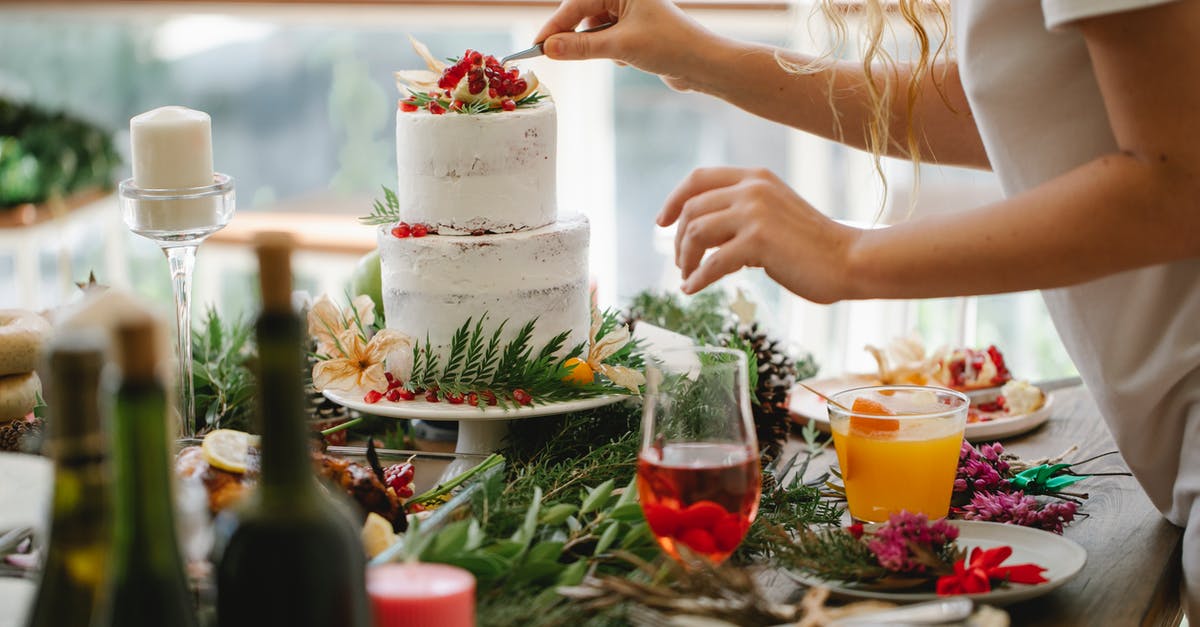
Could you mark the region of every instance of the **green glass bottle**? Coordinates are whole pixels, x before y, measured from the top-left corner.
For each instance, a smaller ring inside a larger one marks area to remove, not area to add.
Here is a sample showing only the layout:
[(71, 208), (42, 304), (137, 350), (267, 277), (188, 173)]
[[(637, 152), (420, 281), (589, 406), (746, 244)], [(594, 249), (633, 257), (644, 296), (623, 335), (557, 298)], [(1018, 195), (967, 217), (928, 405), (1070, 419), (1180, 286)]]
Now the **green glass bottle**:
[(351, 514), (324, 490), (315, 477), (303, 403), (305, 399), (301, 372), (306, 344), (304, 326), (291, 307), (290, 237), (265, 233), (257, 243), (264, 308), (256, 323), (258, 404), (262, 441), (260, 482), (252, 497), (217, 523), (217, 621), (221, 627), (307, 626), (322, 627), (364, 627), (370, 623), (365, 588), (365, 555)]
[(116, 393), (113, 416), (112, 447), (115, 468), (112, 572), (107, 612), (100, 624), (115, 627), (194, 627), (197, 623), (195, 609), (188, 587), (174, 523), (173, 478), (168, 466), (167, 400), (164, 388), (158, 376), (158, 349), (154, 322), (149, 316), (135, 316), (118, 326), (116, 351), (121, 377)]
[(55, 464), (54, 485), (48, 547), (40, 585), (28, 623), (29, 627), (88, 627), (93, 620), (98, 599), (108, 572), (110, 499), (106, 412), (100, 389), (100, 378), (105, 359), (105, 338), (102, 334), (73, 331), (60, 334), (51, 349), (43, 370), (49, 411), (45, 449)]

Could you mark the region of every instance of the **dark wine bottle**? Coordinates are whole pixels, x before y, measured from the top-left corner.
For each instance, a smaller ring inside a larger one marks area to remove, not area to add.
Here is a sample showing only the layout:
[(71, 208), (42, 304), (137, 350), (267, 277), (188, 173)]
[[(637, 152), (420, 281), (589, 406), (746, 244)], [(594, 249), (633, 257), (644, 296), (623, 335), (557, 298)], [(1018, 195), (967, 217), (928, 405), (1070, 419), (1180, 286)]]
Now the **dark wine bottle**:
[(29, 627), (88, 627), (94, 619), (98, 600), (108, 573), (108, 559), (111, 540), (109, 522), (111, 506), (105, 402), (100, 392), (100, 379), (105, 360), (105, 335), (75, 331), (60, 334), (51, 349), (43, 371), (49, 411), (45, 449), (55, 464), (54, 485), (48, 548), (40, 585), (28, 623)]
[(280, 234), (263, 234), (258, 243), (263, 309), (255, 325), (258, 353), (256, 396), (262, 437), (261, 476), (257, 489), (243, 504), (218, 522), (217, 559), (217, 623), (222, 627), (304, 626), (325, 627), (365, 627), (369, 621), (365, 587), (365, 555), (351, 514), (323, 489), (315, 477), (307, 429), (302, 371), (306, 343), (304, 325), (291, 306), (290, 238)]
[(154, 321), (148, 316), (135, 316), (118, 325), (116, 354), (121, 376), (115, 398), (112, 445), (113, 459), (115, 465), (112, 572), (107, 613), (99, 624), (117, 627), (154, 626), (191, 627), (197, 624), (195, 607), (189, 592), (175, 527), (171, 472), (168, 466), (167, 396), (158, 375), (158, 346)]

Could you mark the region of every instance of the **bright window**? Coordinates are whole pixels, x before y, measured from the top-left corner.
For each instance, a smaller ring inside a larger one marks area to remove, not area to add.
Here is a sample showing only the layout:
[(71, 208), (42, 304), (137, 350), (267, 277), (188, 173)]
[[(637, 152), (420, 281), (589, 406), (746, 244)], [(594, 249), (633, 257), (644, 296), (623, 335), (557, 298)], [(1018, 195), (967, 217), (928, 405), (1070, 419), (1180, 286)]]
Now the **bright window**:
[[(127, 123), (130, 116), (163, 104), (185, 104), (213, 115), (216, 168), (238, 178), (238, 212), (301, 212), (364, 215), (382, 185), (395, 186), (393, 70), (421, 66), (404, 35), (412, 34), (446, 57), (471, 47), (500, 53), (524, 47), (548, 14), (549, 8), (303, 5), (245, 9), (232, 5), (201, 14), (185, 3), (176, 9), (0, 9), (0, 95), (73, 112), (114, 130), (121, 151), (128, 151)], [(880, 189), (866, 155), (774, 125), (703, 95), (674, 93), (653, 77), (603, 61), (561, 65), (539, 59), (529, 64), (553, 91), (559, 108), (559, 209), (586, 213), (593, 223), (592, 267), (602, 302), (616, 305), (643, 288), (673, 289), (679, 284), (671, 253), (672, 234), (652, 225), (667, 193), (695, 166), (725, 164), (771, 168), (834, 218), (870, 223), (879, 209)], [(862, 345), (917, 331), (931, 344), (1000, 344), (1019, 375), (1036, 378), (1073, 374), (1038, 295), (1029, 293), (973, 299), (846, 303), (819, 307), (785, 293), (758, 271), (744, 271), (721, 286), (749, 288), (770, 328), (815, 355), (826, 373), (871, 368)], [(167, 308), (170, 296), (165, 264), (155, 246), (124, 231), (111, 200), (64, 222), (28, 231), (0, 231), (0, 306), (51, 307), (74, 298), (73, 284), (94, 268), (102, 282), (129, 287)], [(694, 13), (709, 26), (731, 36), (815, 50), (804, 16), (755, 4), (721, 3)], [(243, 249), (204, 245), (196, 277), (196, 311), (211, 302), (228, 311), (250, 311), (254, 301), (251, 258)], [(989, 174), (925, 167), (916, 211), (963, 209), (996, 197), (996, 184)], [(311, 255), (300, 262), (303, 289), (339, 292), (356, 259), (351, 255)], [(907, 163), (889, 163), (890, 205), (906, 205), (912, 177)]]

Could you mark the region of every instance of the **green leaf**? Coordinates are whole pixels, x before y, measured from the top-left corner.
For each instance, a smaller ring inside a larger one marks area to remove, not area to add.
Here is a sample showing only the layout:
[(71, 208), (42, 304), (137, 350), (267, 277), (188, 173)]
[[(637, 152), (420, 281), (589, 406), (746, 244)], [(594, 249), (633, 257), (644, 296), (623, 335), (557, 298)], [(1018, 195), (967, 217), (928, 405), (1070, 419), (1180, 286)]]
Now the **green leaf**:
[(511, 560), (519, 556), (525, 550), (525, 544), (511, 540), (502, 540), (485, 548), (484, 550), (502, 559)]
[(621, 491), (620, 496), (614, 506), (616, 508), (632, 503), (636, 503), (637, 495), (637, 476), (635, 474)]
[(509, 571), (511, 565), (507, 560), (484, 552), (465, 552), (446, 557), (438, 562), (463, 567), (481, 580), (494, 580)]
[(588, 560), (578, 560), (565, 568), (560, 574), (556, 582), (557, 586), (572, 586), (579, 585), (587, 574)]
[(600, 555), (604, 553), (610, 548), (617, 537), (621, 525), (615, 521), (608, 524), (602, 533), (598, 541), (593, 554)]
[(644, 520), (644, 516), (640, 504), (636, 503), (628, 503), (615, 507), (608, 515), (610, 519), (623, 522), (636, 522)]
[(635, 524), (627, 531), (621, 540), (620, 547), (626, 550), (632, 549), (642, 544), (651, 543), (655, 542), (652, 531), (647, 523), (643, 521)]
[(529, 552), (526, 559), (529, 561), (557, 561), (561, 555), (565, 544), (562, 542), (540, 542), (532, 547)]
[(428, 552), (422, 555), (426, 559), (437, 560), (439, 556), (444, 556), (459, 553), (465, 550), (468, 539), (470, 520), (459, 520), (448, 525), (435, 535), (433, 542)]
[(598, 486), (589, 489), (587, 495), (584, 499), (580, 508), (580, 514), (586, 514), (591, 512), (604, 505), (613, 491), (614, 485), (613, 480), (609, 479)]
[(532, 541), (536, 528), (541, 505), (542, 491), (540, 487), (535, 487), (532, 499), (526, 511), (524, 521), (521, 527), (513, 535), (512, 540), (520, 543), (525, 547)]
[(553, 526), (562, 524), (579, 509), (577, 506), (567, 503), (558, 503), (543, 511), (540, 517), (540, 522), (542, 525)]

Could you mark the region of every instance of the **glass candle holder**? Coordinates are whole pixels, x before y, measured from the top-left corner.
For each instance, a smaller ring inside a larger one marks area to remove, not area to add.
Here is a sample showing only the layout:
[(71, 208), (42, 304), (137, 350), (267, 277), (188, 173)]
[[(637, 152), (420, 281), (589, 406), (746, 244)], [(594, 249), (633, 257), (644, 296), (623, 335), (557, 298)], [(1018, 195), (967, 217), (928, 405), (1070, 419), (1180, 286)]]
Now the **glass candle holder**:
[(231, 219), (235, 210), (235, 189), (233, 177), (216, 172), (212, 185), (191, 188), (169, 189), (149, 189), (138, 187), (131, 178), (119, 183), (119, 198), (124, 222), (131, 231), (158, 244), (166, 256), (171, 274), (176, 317), (177, 342), (176, 353), (179, 363), (179, 393), (180, 437), (193, 438), (204, 426), (195, 413), (191, 341), (190, 302), (192, 277), (197, 249), (205, 238), (224, 227)]

